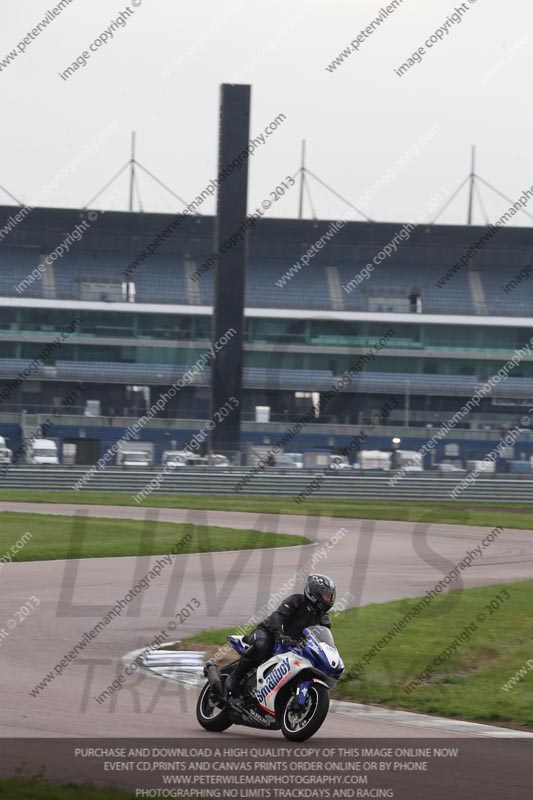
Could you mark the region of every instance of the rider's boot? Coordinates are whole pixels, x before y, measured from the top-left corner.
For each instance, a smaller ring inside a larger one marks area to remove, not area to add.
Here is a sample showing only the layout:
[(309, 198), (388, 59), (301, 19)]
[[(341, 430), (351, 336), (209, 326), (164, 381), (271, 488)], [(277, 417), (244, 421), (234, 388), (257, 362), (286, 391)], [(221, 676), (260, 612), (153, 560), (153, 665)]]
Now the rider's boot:
[(226, 692), (227, 696), (237, 697), (240, 694), (239, 689), (239, 685), (241, 680), (251, 667), (245, 658), (242, 658), (237, 664), (235, 668), (228, 677), (225, 684)]

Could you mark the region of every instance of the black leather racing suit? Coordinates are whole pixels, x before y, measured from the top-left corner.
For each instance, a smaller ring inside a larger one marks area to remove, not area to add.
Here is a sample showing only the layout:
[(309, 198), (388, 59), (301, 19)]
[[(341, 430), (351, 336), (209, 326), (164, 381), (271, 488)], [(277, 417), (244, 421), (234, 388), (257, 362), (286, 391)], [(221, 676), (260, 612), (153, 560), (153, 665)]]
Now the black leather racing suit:
[(249, 649), (239, 662), (232, 676), (230, 683), (231, 691), (235, 691), (238, 683), (245, 673), (267, 660), (271, 656), (275, 643), (282, 636), (287, 636), (293, 639), (298, 639), (302, 635), (304, 628), (314, 625), (322, 625), (331, 628), (329, 615), (322, 612), (302, 594), (295, 594), (286, 598), (277, 609), (257, 626), (245, 639), (250, 645)]

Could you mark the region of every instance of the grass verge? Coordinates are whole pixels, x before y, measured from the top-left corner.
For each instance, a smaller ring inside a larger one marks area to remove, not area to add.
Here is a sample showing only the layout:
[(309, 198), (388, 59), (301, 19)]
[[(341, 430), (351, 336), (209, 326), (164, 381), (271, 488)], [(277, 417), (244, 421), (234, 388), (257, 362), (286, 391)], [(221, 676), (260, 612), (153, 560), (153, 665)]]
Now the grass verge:
[[(305, 536), (208, 526), (197, 526), (185, 523), (148, 522), (118, 519), (76, 517), (10, 512), (0, 512), (0, 557), (10, 553), (13, 561), (24, 561), (121, 556), (146, 556), (179, 553), (213, 552), (299, 545), (310, 543)], [(27, 531), (31, 535), (18, 552), (12, 553), (12, 546), (21, 540)]]
[(142, 507), (177, 508), (226, 511), (371, 519), (487, 526), (533, 530), (533, 504), (493, 503), (476, 504), (465, 502), (395, 501), (379, 502), (344, 499), (309, 499), (298, 506), (288, 497), (159, 494), (150, 496), (141, 504), (137, 504), (129, 494), (96, 492), (59, 492), (0, 491), (0, 501), (56, 503), (72, 503), (80, 507), (91, 505), (110, 505)]
[(0, 798), (7, 800), (129, 800), (135, 797), (134, 793), (117, 789), (68, 784), (63, 785), (49, 784), (41, 780), (34, 780), (26, 778), (16, 778), (6, 780), (0, 779)]
[[(339, 699), (380, 705), (527, 730), (533, 730), (533, 669), (524, 670), (520, 679), (508, 686), (509, 681), (526, 665), (533, 652), (533, 618), (531, 614), (532, 581), (451, 592), (433, 599), (429, 607), (410, 617), (408, 624), (386, 640), (386, 636), (416, 603), (416, 599), (370, 605), (334, 614), (332, 626), (334, 637), (346, 665), (346, 671), (332, 695)], [(202, 632), (188, 640), (193, 648), (203, 645), (209, 650), (213, 644), (221, 644), (234, 629)], [(408, 693), (409, 684), (448, 647), (452, 649), (451, 655), (433, 666), (434, 671)], [(462, 635), (473, 622), (478, 629)], [(365, 654), (369, 654), (368, 663), (363, 663)], [(450, 646), (459, 640), (455, 650)]]

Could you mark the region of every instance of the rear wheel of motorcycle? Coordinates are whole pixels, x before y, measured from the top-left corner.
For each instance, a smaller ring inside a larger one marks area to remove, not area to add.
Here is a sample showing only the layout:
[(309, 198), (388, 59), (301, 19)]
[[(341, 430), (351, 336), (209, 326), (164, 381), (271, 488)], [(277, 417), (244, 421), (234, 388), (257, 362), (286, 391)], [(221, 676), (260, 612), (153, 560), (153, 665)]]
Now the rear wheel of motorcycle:
[(228, 709), (223, 705), (221, 700), (214, 693), (211, 685), (208, 681), (203, 688), (198, 699), (196, 709), (196, 714), (197, 720), (202, 727), (208, 731), (215, 732), (220, 732), (225, 730), (232, 725), (230, 718)]
[(329, 690), (320, 683), (313, 683), (309, 689), (307, 703), (303, 706), (299, 706), (296, 696), (291, 694), (287, 699), (282, 709), (278, 715), (281, 729), (284, 736), (291, 741), (303, 741), (314, 735), (322, 725), (327, 715), (329, 708)]

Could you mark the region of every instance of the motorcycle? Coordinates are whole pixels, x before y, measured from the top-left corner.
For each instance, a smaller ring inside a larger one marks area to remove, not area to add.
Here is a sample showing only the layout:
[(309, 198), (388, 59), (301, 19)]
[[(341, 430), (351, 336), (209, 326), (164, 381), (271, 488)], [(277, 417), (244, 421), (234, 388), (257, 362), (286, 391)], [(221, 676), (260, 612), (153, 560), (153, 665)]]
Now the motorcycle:
[[(344, 664), (336, 647), (330, 629), (317, 625), (305, 628), (301, 639), (288, 647), (277, 643), (272, 657), (256, 668), (251, 669), (242, 679), (240, 697), (227, 697), (225, 682), (238, 663), (237, 661), (220, 670), (212, 659), (205, 664), (204, 673), (207, 679), (198, 699), (196, 711), (198, 723), (206, 730), (213, 732), (222, 732), (233, 724), (268, 730), (281, 730), (286, 738), (293, 741), (303, 741), (314, 735), (325, 721), (329, 708), (329, 691), (334, 687), (344, 671)], [(231, 646), (242, 656), (249, 648), (241, 636), (231, 635), (226, 638)]]

